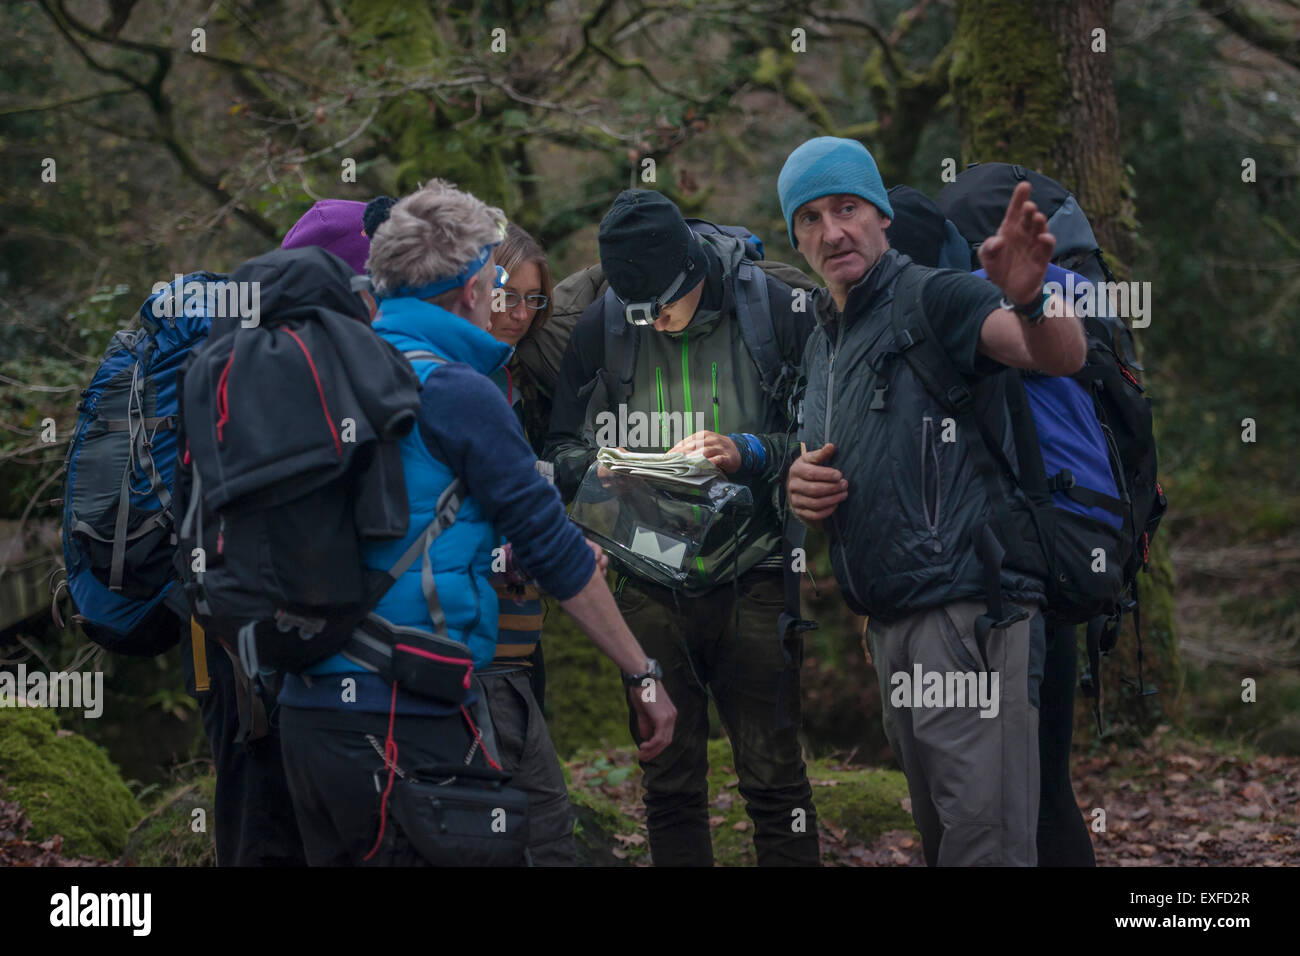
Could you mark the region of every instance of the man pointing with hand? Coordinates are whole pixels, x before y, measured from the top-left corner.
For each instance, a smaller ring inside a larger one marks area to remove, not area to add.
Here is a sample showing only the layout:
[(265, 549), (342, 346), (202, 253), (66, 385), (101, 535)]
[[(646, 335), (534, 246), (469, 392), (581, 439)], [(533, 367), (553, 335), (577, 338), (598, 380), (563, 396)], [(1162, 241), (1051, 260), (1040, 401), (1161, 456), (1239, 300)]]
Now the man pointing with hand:
[[(777, 185), (792, 243), (827, 284), (814, 303), (815, 326), (803, 362), (808, 381), (799, 439), (806, 450), (790, 469), (787, 486), (791, 508), (804, 523), (826, 527), (835, 574), (850, 608), (869, 617), (868, 644), (880, 680), (886, 733), (908, 779), (913, 812), (929, 865), (1034, 865), (1038, 788), (1037, 710), (1044, 646), (1042, 573), (1010, 530), (1028, 513), (1023, 496), (1005, 480), (995, 503), (971, 452), (974, 440), (918, 378), (903, 353), (920, 344), (920, 336), (894, 334), (894, 308), (913, 330), (918, 313), (965, 381), (974, 413), (1013, 461), (1001, 370), (1034, 367), (1054, 376), (1076, 372), (1086, 356), (1081, 326), (1066, 303), (1045, 298), (1042, 281), (1055, 243), (1025, 184), (1015, 191), (999, 231), (979, 249), (989, 283), (965, 273), (922, 267), (889, 247), (885, 234), (893, 213), (875, 161), (857, 141), (825, 137), (808, 140), (789, 155)], [(967, 675), (997, 689), (997, 708), (980, 709), (963, 700), (897, 693), (904, 682), (935, 673), (950, 687)]]

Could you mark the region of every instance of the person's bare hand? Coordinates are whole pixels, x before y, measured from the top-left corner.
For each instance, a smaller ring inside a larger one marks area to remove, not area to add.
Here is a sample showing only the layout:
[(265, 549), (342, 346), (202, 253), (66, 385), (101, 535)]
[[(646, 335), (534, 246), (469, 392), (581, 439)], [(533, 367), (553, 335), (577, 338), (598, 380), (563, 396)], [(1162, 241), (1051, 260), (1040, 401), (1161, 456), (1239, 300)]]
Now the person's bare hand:
[[(624, 484), (623, 480), (624, 476), (598, 463), (597, 466), (597, 477), (603, 489), (616, 494)], [(619, 446), (617, 450), (624, 453), (627, 450)]]
[(726, 474), (732, 474), (739, 470), (741, 463), (741, 455), (733, 440), (727, 436), (716, 432), (703, 430), (685, 438), (669, 449), (669, 453), (701, 454)]
[(997, 285), (1012, 303), (1024, 305), (1032, 302), (1041, 294), (1046, 272), (1055, 244), (1055, 238), (1047, 228), (1047, 218), (1030, 199), (1031, 188), (1028, 182), (1022, 182), (1016, 188), (997, 232), (979, 247), (979, 259), (990, 281)]
[(628, 694), (638, 720), (638, 736), (642, 739), (637, 751), (641, 760), (649, 760), (661, 753), (671, 743), (677, 712), (661, 681), (651, 680), (648, 685), (629, 687)]
[(816, 524), (829, 517), (848, 494), (848, 484), (841, 472), (824, 464), (833, 457), (835, 450), (834, 444), (828, 443), (815, 450), (802, 454), (791, 466), (787, 480), (787, 490), (789, 503), (796, 516), (806, 524)]
[(603, 574), (608, 570), (609, 562), (608, 556), (599, 544), (586, 538), (586, 543), (592, 551), (595, 558), (598, 571)]

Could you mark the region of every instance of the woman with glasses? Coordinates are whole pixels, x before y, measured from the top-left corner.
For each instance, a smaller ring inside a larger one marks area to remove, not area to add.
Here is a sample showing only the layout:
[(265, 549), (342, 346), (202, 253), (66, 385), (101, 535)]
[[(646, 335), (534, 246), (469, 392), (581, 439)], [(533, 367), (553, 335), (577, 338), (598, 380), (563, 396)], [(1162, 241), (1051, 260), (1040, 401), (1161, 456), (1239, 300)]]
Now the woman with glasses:
[[(546, 255), (539, 243), (521, 227), (511, 224), (501, 245), (497, 248), (496, 261), (508, 274), (503, 293), (493, 299), (494, 309), (490, 331), (494, 338), (517, 349), (521, 343), (536, 336), (549, 320), (552, 313), (552, 277)], [(551, 398), (539, 385), (534, 375), (517, 354), (493, 378), (505, 393), (535, 453), (540, 456), (549, 426)]]
[[(539, 587), (510, 561), (506, 573), (497, 573), (492, 581), (498, 597), (498, 643), (495, 659), (480, 677), (501, 751), (503, 768), (512, 775), (513, 784), (530, 794), (530, 853), (534, 865), (576, 865), (576, 856), (568, 797), (557, 755), (545, 730), (543, 715), (545, 675), (540, 641), (543, 611)], [(492, 376), (507, 398), (534, 453), (540, 455), (549, 425), (551, 399), (518, 353), (518, 345), (536, 336), (551, 317), (552, 278), (544, 249), (523, 229), (511, 224), (494, 260), (509, 274), (494, 299), (490, 335), (517, 350), (504, 367)]]

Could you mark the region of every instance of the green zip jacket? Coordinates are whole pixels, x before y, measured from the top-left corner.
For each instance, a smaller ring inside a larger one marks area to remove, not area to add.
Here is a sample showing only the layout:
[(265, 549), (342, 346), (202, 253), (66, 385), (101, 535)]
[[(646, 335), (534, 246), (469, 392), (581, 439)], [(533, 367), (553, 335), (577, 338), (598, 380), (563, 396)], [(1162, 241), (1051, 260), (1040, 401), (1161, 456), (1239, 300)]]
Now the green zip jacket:
[[(697, 559), (698, 573), (708, 588), (723, 584), (763, 562), (779, 569), (782, 532), (779, 496), (789, 464), (798, 454), (796, 427), (784, 402), (771, 401), (762, 390), (758, 369), (744, 343), (732, 296), (733, 274), (742, 257), (743, 245), (737, 239), (711, 236), (703, 239), (710, 268), (701, 302), (690, 324), (680, 333), (658, 332), (649, 327), (628, 327), (639, 338), (632, 390), (625, 413), (660, 414), (657, 429), (647, 429), (647, 442), (628, 449), (641, 452), (665, 452), (683, 436), (679, 423), (686, 422), (685, 435), (699, 430), (756, 435), (762, 443), (767, 462), (754, 476), (728, 476), (751, 487), (755, 512), (740, 524), (737, 534)], [(593, 384), (605, 362), (604, 314), (601, 296), (586, 308), (574, 329), (561, 366), (544, 457), (555, 465), (555, 482), (566, 502), (571, 502), (597, 453), (597, 445), (583, 435), (601, 437), (589, 400)], [(794, 289), (765, 272), (774, 327), (783, 359), (797, 369), (813, 325), (810, 296), (803, 311), (796, 311)], [(607, 409), (618, 419), (618, 408)]]

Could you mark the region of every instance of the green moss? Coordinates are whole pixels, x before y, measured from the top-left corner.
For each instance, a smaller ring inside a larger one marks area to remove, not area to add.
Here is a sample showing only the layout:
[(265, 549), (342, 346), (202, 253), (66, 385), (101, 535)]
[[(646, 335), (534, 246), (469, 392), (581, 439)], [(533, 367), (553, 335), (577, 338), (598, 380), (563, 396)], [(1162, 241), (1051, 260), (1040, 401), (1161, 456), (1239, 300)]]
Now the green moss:
[(557, 752), (564, 759), (580, 750), (609, 746), (629, 747), (633, 742), (628, 727), (628, 714), (617, 667), (599, 651), (554, 602), (549, 600), (543, 639), (545, 656), (547, 720)]
[[(818, 819), (845, 830), (853, 842), (870, 843), (889, 830), (900, 829), (911, 830), (913, 826), (910, 814), (902, 808), (901, 802), (908, 794), (905, 778), (900, 772), (871, 768), (840, 771), (830, 761), (814, 760), (808, 763), (808, 776), (813, 782), (813, 802)], [(737, 789), (738, 779), (733, 768), (733, 756), (729, 742), (724, 739), (709, 742), (709, 787), (710, 815), (723, 818), (712, 830), (716, 863), (725, 866), (756, 866), (753, 844), (753, 827)], [(832, 857), (822, 861), (832, 865), (836, 860)]]
[[(380, 110), (372, 127), (384, 144), (384, 153), (396, 161), (394, 189), (401, 195), (434, 177), (446, 179), (486, 202), (514, 211), (519, 197), (509, 178), (505, 156), (514, 140), (495, 118), (505, 104), (494, 98), (476, 103), (473, 90), (436, 98), (424, 91), (411, 92), (390, 100)], [(443, 38), (458, 35), (455, 29), (436, 20), (429, 5), (411, 0), (370, 0), (346, 3), (344, 10), (352, 26), (351, 45), (360, 50), (375, 48), (370, 70), (413, 79), (439, 75), (454, 66), (453, 58), (462, 54)]]
[(643, 830), (638, 820), (624, 811), (617, 802), (589, 785), (570, 790), (575, 817), (575, 838), (579, 866), (630, 866), (649, 859), (649, 850)]
[(216, 866), (216, 853), (212, 828), (215, 786), (215, 775), (208, 774), (171, 789), (158, 803), (131, 831), (123, 857), (126, 862), (144, 866)]
[(142, 810), (103, 749), (78, 735), (60, 729), (57, 716), (47, 708), (0, 709), (0, 796), (21, 804), (34, 826), (29, 838), (41, 840), (60, 834), (63, 838), (66, 852), (113, 860), (119, 856), (125, 847), (128, 830), (140, 816)]
[(910, 813), (903, 809), (902, 801), (909, 796), (906, 780), (901, 772), (876, 768), (852, 770), (833, 770), (823, 761), (814, 761), (809, 767), (809, 777), (822, 783), (813, 785), (813, 798), (819, 817), (845, 830), (858, 842), (871, 843), (890, 830), (910, 830), (914, 828)]
[[(577, 835), (580, 861), (585, 865), (632, 865), (649, 863), (650, 857), (641, 803), (640, 778), (633, 752), (614, 749), (576, 754), (565, 771), (578, 822)], [(813, 801), (819, 821), (843, 831), (848, 844), (870, 844), (889, 830), (913, 831), (910, 814), (901, 807), (908, 790), (901, 772), (871, 768), (843, 769), (828, 761), (815, 760), (808, 763), (808, 774), (813, 786)], [(753, 845), (753, 827), (740, 796), (729, 741), (724, 739), (709, 741), (709, 815), (715, 862), (722, 866), (752, 866), (757, 863)], [(822, 859), (828, 866), (839, 862), (832, 849)]]
[(1058, 54), (1058, 41), (1032, 3), (1021, 0), (963, 0), (959, 4), (954, 56), (949, 75), (954, 99), (963, 122), (962, 141), (965, 161), (1011, 161), (1042, 168), (1052, 144), (1064, 133), (1059, 120), (1060, 105), (1069, 92)]

